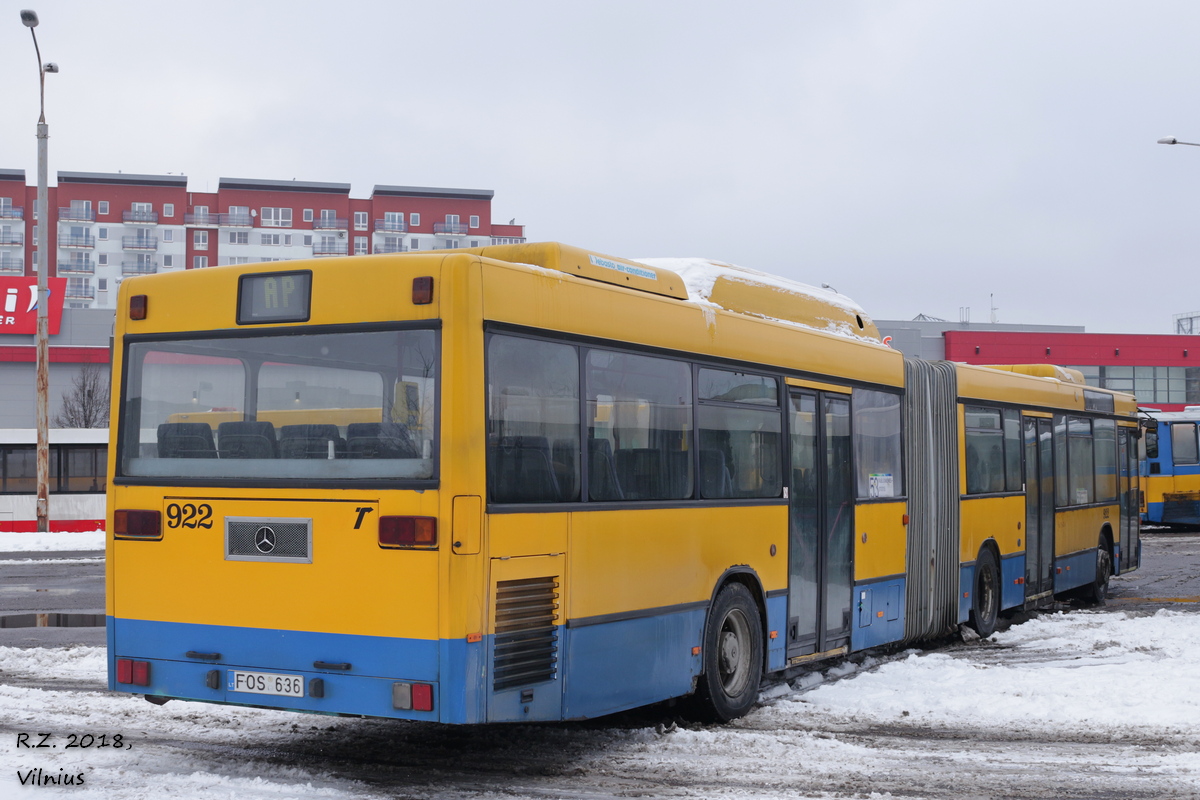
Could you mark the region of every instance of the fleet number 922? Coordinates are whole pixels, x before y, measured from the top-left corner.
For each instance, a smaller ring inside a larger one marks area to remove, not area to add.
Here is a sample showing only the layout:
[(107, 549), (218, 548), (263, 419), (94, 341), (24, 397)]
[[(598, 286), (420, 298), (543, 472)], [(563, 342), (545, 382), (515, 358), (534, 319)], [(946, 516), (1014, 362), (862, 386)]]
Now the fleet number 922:
[(207, 503), (197, 505), (190, 503), (183, 504), (171, 503), (166, 507), (167, 527), (172, 529), (181, 527), (193, 529), (199, 528), (210, 529), (213, 524), (213, 508)]

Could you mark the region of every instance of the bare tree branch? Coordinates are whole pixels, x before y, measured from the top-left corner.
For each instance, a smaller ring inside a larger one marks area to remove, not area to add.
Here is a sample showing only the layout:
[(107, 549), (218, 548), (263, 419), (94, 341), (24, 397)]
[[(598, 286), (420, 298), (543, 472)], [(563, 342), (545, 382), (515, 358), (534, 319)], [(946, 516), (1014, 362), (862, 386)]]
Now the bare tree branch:
[(100, 365), (89, 364), (82, 367), (73, 379), (71, 389), (63, 394), (61, 407), (53, 420), (53, 426), (60, 428), (102, 428), (108, 426), (110, 394), (108, 370)]

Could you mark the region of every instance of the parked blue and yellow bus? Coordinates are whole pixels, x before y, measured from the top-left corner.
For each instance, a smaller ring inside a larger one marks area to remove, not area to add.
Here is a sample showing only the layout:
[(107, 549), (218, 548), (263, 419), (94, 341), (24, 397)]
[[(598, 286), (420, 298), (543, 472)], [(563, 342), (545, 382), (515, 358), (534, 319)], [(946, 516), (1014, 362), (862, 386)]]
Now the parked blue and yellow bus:
[(1145, 488), (1142, 522), (1155, 525), (1182, 526), (1200, 526), (1200, 446), (1197, 435), (1197, 426), (1200, 421), (1200, 407), (1190, 407), (1178, 412), (1142, 411), (1150, 422), (1142, 443), (1142, 478)]
[(967, 622), (988, 636), (1005, 610), (1039, 607), (1073, 591), (1102, 601), (1110, 574), (1137, 567), (1136, 411), (1132, 396), (1088, 388), (1067, 373), (1040, 375), (910, 359), (885, 346), (867, 315), (843, 297), (753, 272), (706, 262), (635, 262), (556, 244), (522, 244), (475, 249), (233, 266), (127, 279), (121, 288), (115, 335), (107, 561), (109, 684), (156, 702), (178, 699), (451, 723), (581, 719), (682, 697), (704, 718), (729, 721), (753, 707), (761, 680), (849, 652), (944, 634)]

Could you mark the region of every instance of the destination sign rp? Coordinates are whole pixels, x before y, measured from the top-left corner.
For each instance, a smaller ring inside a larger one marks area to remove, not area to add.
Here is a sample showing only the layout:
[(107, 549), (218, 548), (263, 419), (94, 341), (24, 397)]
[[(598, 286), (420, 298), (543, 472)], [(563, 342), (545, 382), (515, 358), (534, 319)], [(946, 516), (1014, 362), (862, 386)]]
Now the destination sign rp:
[(312, 274), (309, 270), (244, 275), (240, 277), (237, 321), (239, 325), (291, 322), (303, 322), (310, 319)]

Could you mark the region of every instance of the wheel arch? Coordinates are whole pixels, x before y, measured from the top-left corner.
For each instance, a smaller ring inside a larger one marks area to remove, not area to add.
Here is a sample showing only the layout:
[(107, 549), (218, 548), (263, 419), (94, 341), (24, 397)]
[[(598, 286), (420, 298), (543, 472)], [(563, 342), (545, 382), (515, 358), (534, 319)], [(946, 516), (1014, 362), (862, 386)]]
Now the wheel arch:
[(740, 565), (727, 568), (716, 581), (712, 590), (706, 610), (705, 628), (711, 619), (711, 611), (718, 595), (726, 586), (732, 583), (740, 583), (748, 589), (759, 611), (761, 633), (763, 644), (763, 661), (762, 668), (765, 675), (767, 664), (767, 647), (769, 623), (767, 616), (766, 596), (761, 579), (754, 569), (746, 565)]

